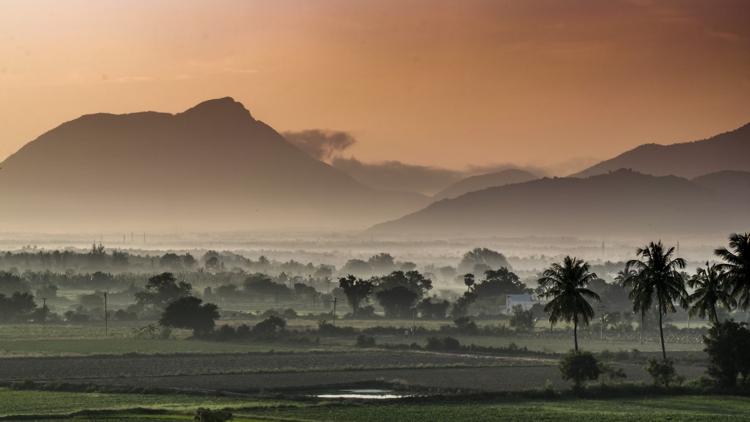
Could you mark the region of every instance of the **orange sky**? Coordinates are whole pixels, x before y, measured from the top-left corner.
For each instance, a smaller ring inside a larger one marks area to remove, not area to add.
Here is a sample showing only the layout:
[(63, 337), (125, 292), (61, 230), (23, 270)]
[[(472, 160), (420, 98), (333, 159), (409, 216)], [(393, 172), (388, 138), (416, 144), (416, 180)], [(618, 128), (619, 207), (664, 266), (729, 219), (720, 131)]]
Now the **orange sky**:
[(179, 112), (205, 99), (230, 95), (243, 102), (255, 116), (281, 131), (320, 128), (350, 131), (359, 141), (349, 152), (364, 161), (394, 160), (451, 167), (514, 162), (518, 164), (548, 165), (580, 157), (607, 157), (649, 140), (666, 143), (703, 137), (750, 122), (750, 1), (459, 1), (308, 1), (46, 1), (0, 1), (0, 159), (48, 129), (80, 115), (100, 111), (120, 113), (144, 110)]

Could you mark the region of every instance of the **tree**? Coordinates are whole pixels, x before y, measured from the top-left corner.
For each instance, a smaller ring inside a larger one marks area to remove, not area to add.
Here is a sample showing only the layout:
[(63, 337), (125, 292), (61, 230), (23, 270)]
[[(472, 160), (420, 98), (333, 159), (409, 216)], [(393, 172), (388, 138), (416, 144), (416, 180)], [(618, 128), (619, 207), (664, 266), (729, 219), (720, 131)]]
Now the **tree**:
[(432, 282), (417, 271), (395, 271), (390, 274), (380, 278), (377, 290), (375, 294), (378, 301), (384, 309), (387, 316), (391, 316), (403, 318), (413, 316), (414, 308), (418, 300), (424, 297), (427, 291), (432, 288)]
[(497, 270), (486, 270), (484, 280), (474, 285), (472, 291), (478, 299), (503, 297), (510, 294), (519, 294), (530, 293), (525, 284), (521, 282), (518, 276), (504, 267)]
[(709, 320), (715, 324), (719, 322), (717, 307), (718, 303), (729, 309), (732, 305), (732, 297), (724, 282), (725, 277), (721, 269), (721, 265), (711, 264), (707, 262), (705, 268), (698, 268), (697, 273), (687, 281), (689, 285), (695, 291), (687, 298), (691, 305), (690, 312), (691, 317), (697, 314), (701, 319), (708, 316)]
[(34, 300), (34, 296), (28, 293), (16, 292), (7, 297), (4, 294), (0, 293), (0, 321), (8, 322), (13, 321), (23, 321), (31, 316), (36, 307)]
[(252, 330), (252, 335), (262, 338), (274, 338), (286, 330), (286, 322), (283, 318), (273, 315), (255, 325)]
[(144, 291), (138, 292), (135, 295), (137, 302), (142, 305), (152, 305), (160, 309), (164, 309), (172, 302), (178, 299), (189, 296), (192, 288), (190, 284), (185, 282), (178, 282), (172, 273), (166, 272), (149, 278)]
[(339, 279), (339, 287), (343, 290), (349, 304), (352, 309), (352, 315), (356, 317), (359, 313), (362, 303), (366, 303), (369, 296), (375, 288), (375, 283), (371, 280), (364, 280), (351, 275)]
[(500, 253), (487, 248), (476, 248), (464, 254), (458, 266), (458, 271), (461, 273), (482, 273), (488, 269), (497, 268), (511, 268), (505, 256)]
[(412, 316), (412, 310), (416, 301), (418, 300), (419, 296), (415, 291), (404, 286), (396, 286), (382, 290), (379, 290), (376, 294), (377, 299), (383, 308), (387, 317), (406, 318)]
[(466, 273), (463, 277), (464, 279), (464, 283), (467, 287), (467, 292), (471, 292), (475, 283), (475, 278), (474, 274), (470, 273)]
[(746, 310), (750, 305), (750, 233), (738, 234), (737, 233), (730, 235), (729, 248), (720, 248), (715, 250), (715, 254), (725, 262), (720, 265), (720, 269), (725, 271), (725, 276), (732, 295), (737, 302), (738, 306)]
[(517, 305), (513, 307), (513, 314), (510, 319), (510, 326), (514, 328), (518, 331), (533, 331), (535, 325), (535, 321), (534, 312), (531, 310), (524, 310), (522, 306)]
[(594, 315), (594, 311), (587, 299), (601, 300), (597, 294), (587, 288), (588, 284), (597, 277), (595, 273), (589, 272), (589, 264), (579, 259), (566, 256), (561, 264), (555, 263), (543, 273), (542, 277), (538, 280), (541, 297), (553, 299), (545, 307), (545, 311), (550, 314), (549, 319), (553, 325), (560, 320), (573, 323), (574, 345), (574, 351), (579, 352), (577, 330), (580, 323), (587, 325)]
[(417, 306), (417, 309), (420, 313), (423, 318), (438, 319), (444, 319), (450, 304), (447, 300), (438, 300), (436, 297), (423, 299)]
[(380, 253), (370, 257), (367, 261), (371, 269), (374, 273), (381, 274), (385, 274), (394, 270), (395, 266), (395, 262), (394, 257), (387, 253)]
[(633, 305), (633, 311), (640, 316), (639, 330), (640, 334), (640, 342), (643, 343), (643, 337), (645, 326), (646, 314), (652, 305), (653, 291), (653, 286), (646, 281), (635, 277), (637, 273), (626, 265), (626, 268), (619, 272), (616, 279), (623, 287), (630, 288), (628, 296)]
[(687, 295), (684, 277), (680, 270), (685, 268), (685, 259), (674, 257), (675, 247), (666, 249), (660, 240), (656, 243), (652, 242), (642, 248), (637, 248), (636, 255), (641, 258), (628, 261), (626, 265), (626, 272), (632, 271), (632, 275), (628, 278), (633, 287), (631, 297), (634, 301), (634, 309), (644, 312), (653, 304), (653, 296), (656, 296), (659, 328), (663, 360), (667, 360), (663, 329), (663, 316), (668, 312), (675, 312), (675, 302), (678, 301), (682, 307), (687, 307)]
[(196, 336), (207, 334), (213, 330), (215, 325), (215, 320), (219, 318), (219, 314), (217, 305), (210, 303), (203, 304), (201, 299), (191, 296), (187, 296), (178, 299), (168, 304), (163, 312), (159, 322), (163, 326), (175, 328), (191, 329)]
[(718, 385), (725, 388), (732, 388), (736, 386), (738, 375), (741, 374), (746, 382), (750, 371), (750, 330), (747, 329), (746, 325), (729, 320), (721, 323), (715, 322), (703, 338), (705, 346), (704, 350), (709, 356), (709, 365), (707, 371), (710, 376), (715, 379)]

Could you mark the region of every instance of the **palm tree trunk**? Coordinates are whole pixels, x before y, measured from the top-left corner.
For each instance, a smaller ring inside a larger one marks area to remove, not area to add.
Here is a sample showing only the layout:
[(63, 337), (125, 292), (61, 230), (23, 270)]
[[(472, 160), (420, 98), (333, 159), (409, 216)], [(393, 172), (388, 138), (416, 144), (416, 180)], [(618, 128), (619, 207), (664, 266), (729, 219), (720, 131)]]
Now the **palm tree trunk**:
[(644, 324), (645, 322), (645, 313), (643, 312), (641, 312), (641, 320), (639, 328), (640, 340), (640, 344), (643, 344)]
[(577, 319), (574, 318), (574, 349), (576, 353), (578, 353), (579, 347), (578, 347), (577, 328)]
[(662, 317), (662, 301), (660, 297), (659, 299), (659, 306), (658, 310), (659, 316), (659, 327), (661, 343), (662, 352), (663, 356), (663, 360), (665, 361), (667, 360), (665, 346), (663, 330)]

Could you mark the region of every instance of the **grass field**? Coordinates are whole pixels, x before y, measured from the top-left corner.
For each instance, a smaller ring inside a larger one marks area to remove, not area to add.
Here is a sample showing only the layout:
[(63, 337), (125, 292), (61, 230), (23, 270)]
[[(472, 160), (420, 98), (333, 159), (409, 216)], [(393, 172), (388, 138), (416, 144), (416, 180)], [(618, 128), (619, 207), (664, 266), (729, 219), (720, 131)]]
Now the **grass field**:
[(256, 417), (290, 418), (289, 420), (341, 421), (371, 422), (380, 421), (430, 422), (464, 420), (469, 421), (578, 421), (663, 421), (667, 420), (686, 421), (727, 421), (750, 420), (750, 400), (738, 397), (683, 396), (647, 399), (575, 400), (506, 402), (492, 403), (483, 402), (458, 404), (381, 404), (358, 406), (324, 406), (249, 412), (238, 412), (238, 414)]
[[(290, 343), (274, 343), (252, 342), (245, 343), (184, 340), (191, 334), (186, 330), (174, 330), (172, 338), (165, 340), (135, 338), (134, 329), (143, 326), (145, 322), (116, 322), (111, 327), (106, 338), (101, 324), (41, 325), (28, 324), (22, 325), (0, 325), (0, 357), (15, 356), (47, 356), (136, 353), (233, 353), (269, 351), (330, 350), (351, 350), (354, 343), (354, 337), (318, 337), (319, 345), (301, 345)], [(572, 348), (572, 339), (561, 333), (552, 336), (536, 335), (473, 336), (461, 335), (454, 336), (464, 345), (474, 344), (483, 346), (506, 347), (513, 343), (520, 347), (526, 347), (530, 350), (557, 353), (564, 353)], [(643, 342), (581, 337), (581, 346), (587, 350), (597, 351), (608, 350), (613, 352), (637, 349), (643, 352), (657, 352), (660, 346), (657, 340)], [(337, 325), (364, 328), (380, 325), (384, 326), (411, 327), (413, 322), (406, 320), (339, 320)], [(408, 344), (414, 342), (425, 344), (427, 336), (408, 336), (405, 329), (405, 335), (375, 335), (378, 344)], [(667, 343), (668, 350), (676, 352), (701, 352), (704, 346), (700, 343)], [(290, 320), (290, 327), (311, 328), (316, 326), (317, 322), (310, 320)], [(419, 325), (435, 329), (447, 323), (444, 321), (418, 321)], [(235, 325), (241, 321), (230, 321)]]
[[(275, 420), (298, 421), (350, 421), (354, 422), (395, 421), (433, 422), (465, 420), (478, 421), (611, 421), (662, 421), (666, 420), (689, 421), (725, 421), (750, 420), (750, 400), (744, 397), (722, 396), (684, 396), (595, 400), (582, 399), (534, 400), (488, 400), (453, 403), (398, 401), (364, 403), (313, 401), (298, 402), (285, 400), (174, 395), (109, 394), (0, 390), (0, 415), (7, 420), (16, 416), (44, 420), (49, 416), (72, 415), (66, 420), (148, 420), (152, 421), (189, 420), (197, 407), (228, 408), (234, 413), (236, 421), (262, 421)], [(70, 415), (82, 411), (89, 411), (84, 414)]]

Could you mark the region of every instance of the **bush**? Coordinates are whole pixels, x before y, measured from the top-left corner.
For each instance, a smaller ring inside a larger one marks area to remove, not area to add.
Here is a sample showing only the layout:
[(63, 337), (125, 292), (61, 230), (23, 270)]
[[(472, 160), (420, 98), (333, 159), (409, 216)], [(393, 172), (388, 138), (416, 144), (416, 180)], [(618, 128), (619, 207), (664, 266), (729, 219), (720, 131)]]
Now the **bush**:
[(476, 323), (469, 317), (462, 317), (454, 320), (454, 324), (455, 324), (458, 331), (462, 334), (475, 334), (479, 331)]
[(715, 380), (717, 385), (724, 388), (732, 388), (736, 386), (738, 375), (742, 375), (744, 381), (746, 381), (750, 372), (750, 331), (742, 324), (729, 320), (722, 323), (714, 324), (704, 337), (705, 351), (709, 356), (709, 366), (707, 370), (710, 377)]
[(376, 345), (376, 341), (374, 337), (365, 335), (363, 334), (359, 334), (356, 340), (356, 346), (359, 347), (373, 347)]
[(572, 380), (574, 384), (574, 389), (580, 390), (584, 382), (588, 380), (597, 380), (601, 372), (601, 368), (595, 357), (590, 352), (578, 352), (572, 351), (565, 356), (560, 362), (560, 368), (563, 379), (568, 380)]
[(427, 344), (425, 348), (428, 350), (443, 351), (456, 351), (461, 349), (460, 343), (457, 339), (450, 337), (445, 337), (441, 338), (437, 337), (431, 337), (427, 339)]
[(670, 359), (663, 360), (652, 358), (648, 360), (647, 371), (652, 377), (655, 385), (659, 386), (668, 387), (672, 384), (682, 382), (681, 378), (677, 376), (674, 366), (673, 361)]
[(224, 422), (232, 419), (233, 417), (232, 413), (228, 411), (220, 410), (212, 410), (204, 408), (199, 408), (196, 412), (194, 419), (195, 422)]

